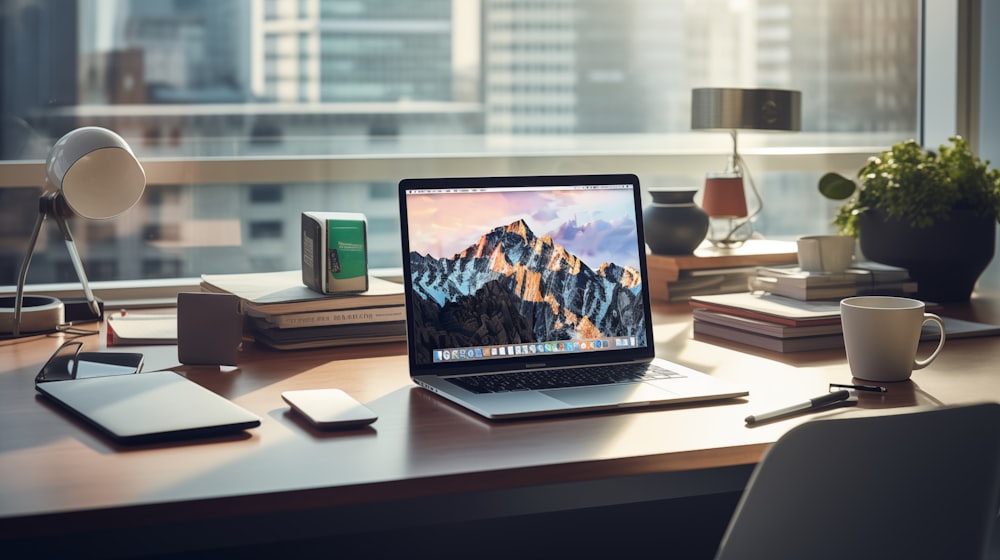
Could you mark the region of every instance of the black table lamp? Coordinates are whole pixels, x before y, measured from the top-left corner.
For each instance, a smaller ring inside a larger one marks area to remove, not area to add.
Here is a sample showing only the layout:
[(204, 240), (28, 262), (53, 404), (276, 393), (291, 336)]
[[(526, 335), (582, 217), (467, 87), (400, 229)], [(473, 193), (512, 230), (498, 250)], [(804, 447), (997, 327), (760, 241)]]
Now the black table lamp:
[[(738, 247), (753, 234), (752, 221), (763, 209), (763, 201), (754, 184), (748, 169), (738, 150), (737, 130), (774, 131), (797, 131), (801, 129), (801, 92), (792, 90), (723, 88), (697, 88), (692, 90), (692, 130), (729, 131), (733, 141), (733, 149), (724, 172), (707, 174), (702, 196), (702, 206), (711, 219), (707, 239), (718, 247)], [(748, 204), (743, 182), (749, 183), (753, 198)]]
[(43, 332), (53, 330), (64, 321), (64, 305), (58, 299), (46, 296), (24, 297), (24, 288), (28, 269), (42, 224), (49, 215), (55, 220), (64, 238), (72, 263), (81, 282), (90, 312), (96, 320), (101, 318), (101, 311), (94, 295), (89, 286), (82, 263), (66, 219), (75, 215), (97, 220), (112, 218), (131, 208), (141, 197), (146, 183), (145, 173), (128, 144), (117, 134), (101, 127), (84, 127), (69, 132), (55, 143), (46, 161), (46, 172), (39, 204), (39, 212), (20, 271), (12, 309), (8, 307), (10, 298), (0, 298), (0, 333), (9, 333), (16, 337), (24, 333)]

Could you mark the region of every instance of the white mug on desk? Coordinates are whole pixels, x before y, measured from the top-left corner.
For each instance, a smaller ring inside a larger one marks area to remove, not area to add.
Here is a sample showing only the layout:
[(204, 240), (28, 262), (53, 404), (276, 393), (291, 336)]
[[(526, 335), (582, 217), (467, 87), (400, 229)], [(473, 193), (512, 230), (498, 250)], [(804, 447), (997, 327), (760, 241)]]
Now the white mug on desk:
[[(939, 316), (925, 312), (925, 304), (921, 301), (907, 298), (883, 296), (848, 297), (840, 302), (841, 318), (848, 363), (854, 378), (879, 382), (903, 381), (909, 378), (913, 370), (925, 368), (937, 357), (945, 342), (944, 324)], [(928, 357), (921, 359), (916, 358), (922, 327), (926, 322), (935, 322), (940, 330), (940, 338), (936, 348)]]
[(797, 241), (797, 250), (799, 266), (802, 271), (822, 273), (841, 273), (850, 266), (853, 259), (855, 242), (854, 237), (837, 235), (816, 235), (800, 237)]

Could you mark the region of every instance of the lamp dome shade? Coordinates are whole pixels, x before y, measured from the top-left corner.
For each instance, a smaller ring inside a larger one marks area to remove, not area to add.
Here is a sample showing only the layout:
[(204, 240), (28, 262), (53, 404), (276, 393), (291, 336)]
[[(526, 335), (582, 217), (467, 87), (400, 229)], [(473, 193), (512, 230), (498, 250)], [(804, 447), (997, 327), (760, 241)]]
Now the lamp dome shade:
[(694, 88), (692, 92), (692, 130), (735, 130), (739, 129), (765, 131), (801, 131), (801, 92), (796, 90), (767, 89), (715, 88)]
[(107, 219), (118, 215), (132, 207), (140, 198), (147, 183), (144, 171), (127, 142), (113, 131), (99, 127), (83, 127), (71, 131), (57, 141), (50, 152), (46, 165), (46, 174), (48, 181), (58, 188), (68, 205), (77, 214), (88, 219)]

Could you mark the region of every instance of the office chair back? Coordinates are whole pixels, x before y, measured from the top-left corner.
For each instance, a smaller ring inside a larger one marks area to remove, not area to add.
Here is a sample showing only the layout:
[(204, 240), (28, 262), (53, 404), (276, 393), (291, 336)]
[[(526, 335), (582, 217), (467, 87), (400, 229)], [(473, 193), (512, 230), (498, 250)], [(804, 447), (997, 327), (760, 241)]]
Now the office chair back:
[(782, 558), (837, 559), (934, 558), (965, 559), (983, 558), (997, 513), (1000, 490), (1000, 403), (938, 408), (876, 416), (818, 419), (793, 428), (773, 445), (753, 473), (718, 550), (717, 559)]

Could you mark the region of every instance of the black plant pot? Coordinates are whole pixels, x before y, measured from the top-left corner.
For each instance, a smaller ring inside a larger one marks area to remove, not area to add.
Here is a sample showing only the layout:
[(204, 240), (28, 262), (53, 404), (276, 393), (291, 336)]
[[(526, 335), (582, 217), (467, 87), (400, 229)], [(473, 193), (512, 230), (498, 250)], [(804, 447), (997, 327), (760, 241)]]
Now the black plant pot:
[(917, 298), (934, 302), (968, 301), (979, 277), (991, 261), (995, 253), (996, 218), (978, 216), (969, 210), (955, 210), (948, 220), (923, 229), (917, 229), (895, 219), (886, 219), (882, 211), (870, 210), (859, 217), (859, 240), (861, 251), (866, 258), (876, 262), (906, 268), (918, 286)]

